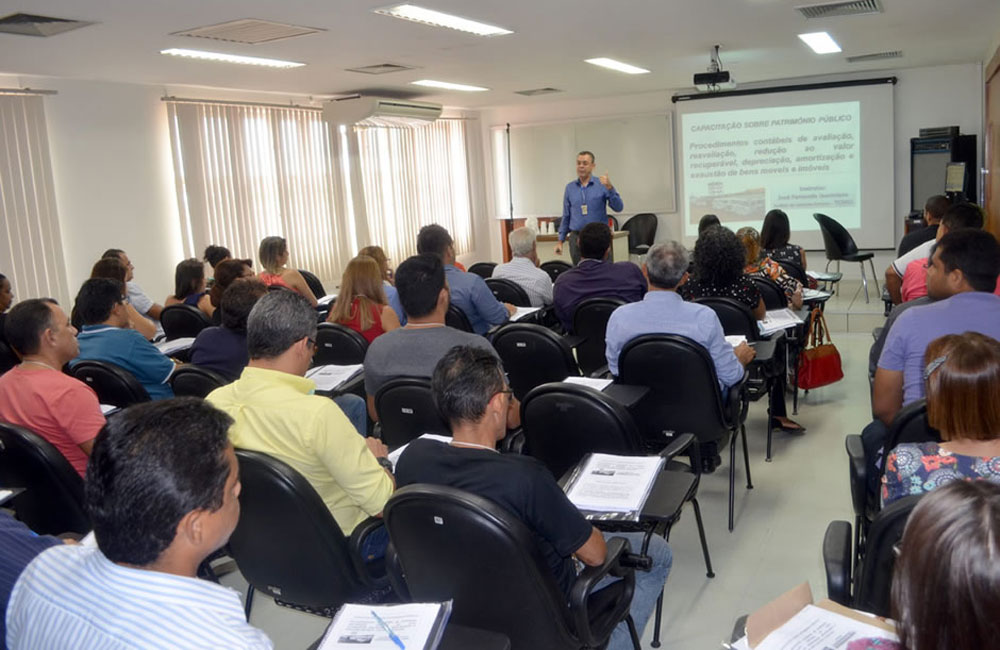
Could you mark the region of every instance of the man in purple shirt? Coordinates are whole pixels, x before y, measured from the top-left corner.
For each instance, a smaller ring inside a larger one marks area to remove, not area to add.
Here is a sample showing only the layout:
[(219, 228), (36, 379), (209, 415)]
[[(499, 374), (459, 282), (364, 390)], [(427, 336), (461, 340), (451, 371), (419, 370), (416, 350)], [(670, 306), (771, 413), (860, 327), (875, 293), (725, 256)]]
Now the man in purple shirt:
[(582, 258), (578, 266), (559, 275), (553, 287), (553, 301), (556, 314), (567, 331), (572, 331), (573, 313), (577, 304), (586, 298), (595, 297), (616, 297), (628, 302), (635, 302), (643, 299), (647, 289), (647, 283), (639, 267), (630, 262), (613, 263), (607, 260), (611, 245), (611, 231), (605, 223), (589, 223), (580, 232), (579, 243)]
[(564, 191), (563, 210), (559, 228), (559, 239), (555, 248), (555, 254), (561, 255), (564, 241), (568, 240), (572, 262), (575, 266), (579, 262), (581, 255), (578, 241), (580, 232), (588, 223), (607, 223), (607, 206), (619, 213), (623, 208), (623, 200), (611, 183), (607, 174), (601, 175), (596, 183), (592, 175), (595, 165), (594, 153), (587, 151), (582, 151), (577, 155), (576, 169), (579, 178), (568, 183)]
[(928, 343), (944, 335), (975, 331), (1000, 340), (1000, 297), (993, 294), (1000, 271), (1000, 244), (990, 233), (975, 229), (963, 229), (947, 234), (936, 243), (927, 272), (928, 295), (937, 302), (909, 309), (899, 316), (889, 333), (879, 361), (874, 380), (872, 406), (876, 419), (861, 433), (869, 466), (869, 476), (877, 476), (878, 458), (888, 432), (888, 426), (903, 406), (924, 397), (924, 356)]

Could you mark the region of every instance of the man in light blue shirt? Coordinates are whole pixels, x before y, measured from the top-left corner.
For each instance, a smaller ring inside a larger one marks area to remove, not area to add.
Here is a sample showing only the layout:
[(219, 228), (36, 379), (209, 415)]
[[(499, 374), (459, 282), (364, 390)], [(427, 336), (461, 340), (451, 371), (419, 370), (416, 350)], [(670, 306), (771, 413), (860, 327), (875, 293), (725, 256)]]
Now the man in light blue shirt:
[(467, 317), (475, 334), (486, 334), (490, 327), (504, 323), (514, 314), (517, 308), (508, 303), (502, 303), (497, 300), (480, 276), (460, 270), (454, 266), (456, 258), (452, 238), (446, 229), (438, 224), (425, 226), (418, 232), (417, 249), (419, 254), (428, 253), (436, 254), (442, 259), (445, 269), (446, 280), (449, 287), (451, 304), (459, 308)]
[(721, 323), (713, 310), (703, 305), (684, 301), (675, 290), (687, 280), (688, 256), (686, 249), (674, 240), (654, 245), (649, 251), (642, 269), (648, 281), (648, 291), (642, 301), (623, 305), (611, 313), (606, 332), (606, 355), (611, 373), (617, 376), (620, 353), (626, 344), (633, 339), (646, 334), (674, 334), (683, 336), (705, 347), (714, 361), (717, 377), (722, 389), (737, 383), (744, 375), (744, 368), (755, 356), (755, 351), (744, 342), (734, 348), (725, 339)]
[[(568, 183), (564, 191), (562, 216), (559, 229), (559, 240), (555, 248), (555, 253), (561, 256), (563, 241), (569, 240), (570, 252), (572, 262), (575, 266), (579, 261), (578, 232), (589, 223), (607, 223), (607, 206), (619, 213), (623, 208), (623, 200), (611, 183), (607, 174), (600, 176), (597, 183), (592, 176), (595, 165), (594, 153), (582, 150), (577, 157), (576, 166), (578, 179)], [(608, 258), (613, 262), (613, 256)]]

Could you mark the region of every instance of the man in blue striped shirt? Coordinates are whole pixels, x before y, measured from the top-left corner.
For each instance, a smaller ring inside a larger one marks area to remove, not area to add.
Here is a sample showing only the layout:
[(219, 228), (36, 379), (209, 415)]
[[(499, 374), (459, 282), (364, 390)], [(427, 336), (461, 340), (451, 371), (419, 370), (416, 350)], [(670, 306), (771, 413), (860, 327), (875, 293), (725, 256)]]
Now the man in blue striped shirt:
[(227, 542), (238, 521), (240, 484), (235, 454), (227, 435), (232, 419), (200, 399), (184, 398), (136, 405), (113, 417), (97, 437), (86, 474), (86, 506), (93, 523), (98, 548), (86, 546), (57, 546), (41, 553), (22, 573), (12, 592), (7, 615), (7, 640), (10, 650), (48, 648), (181, 648), (204, 647), (261, 649), (273, 647), (267, 635), (246, 623), (238, 592), (195, 576), (200, 563)]

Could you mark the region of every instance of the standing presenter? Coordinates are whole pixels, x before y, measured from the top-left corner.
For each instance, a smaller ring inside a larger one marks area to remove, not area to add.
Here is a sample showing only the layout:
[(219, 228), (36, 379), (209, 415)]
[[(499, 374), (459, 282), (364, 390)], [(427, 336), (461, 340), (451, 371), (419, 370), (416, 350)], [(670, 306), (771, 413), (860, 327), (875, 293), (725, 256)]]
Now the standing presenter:
[[(586, 225), (595, 222), (607, 224), (607, 206), (619, 213), (623, 208), (622, 198), (612, 185), (607, 174), (600, 176), (598, 182), (591, 176), (595, 166), (594, 154), (588, 151), (580, 151), (576, 160), (577, 179), (567, 184), (564, 192), (562, 216), (559, 229), (559, 240), (555, 248), (555, 253), (561, 255), (564, 242), (568, 239), (572, 263), (576, 265), (580, 258), (578, 239), (580, 230)], [(613, 260), (609, 251), (609, 260)]]

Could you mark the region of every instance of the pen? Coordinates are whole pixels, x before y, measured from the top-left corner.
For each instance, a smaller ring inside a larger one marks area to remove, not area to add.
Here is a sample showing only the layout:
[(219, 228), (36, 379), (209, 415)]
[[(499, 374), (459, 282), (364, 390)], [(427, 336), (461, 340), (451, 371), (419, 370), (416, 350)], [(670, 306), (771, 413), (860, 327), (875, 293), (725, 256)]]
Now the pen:
[(385, 622), (374, 610), (370, 610), (372, 615), (378, 623), (384, 630), (392, 641), (402, 650), (405, 650), (405, 645), (402, 641)]

